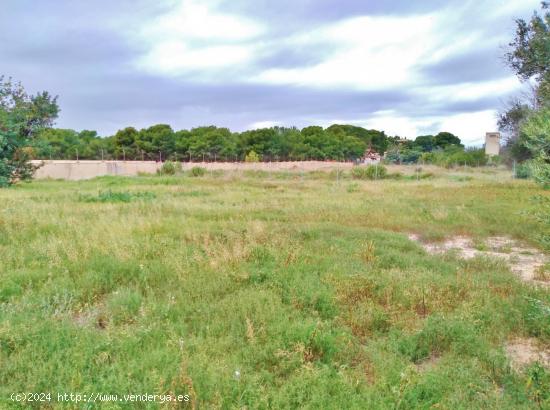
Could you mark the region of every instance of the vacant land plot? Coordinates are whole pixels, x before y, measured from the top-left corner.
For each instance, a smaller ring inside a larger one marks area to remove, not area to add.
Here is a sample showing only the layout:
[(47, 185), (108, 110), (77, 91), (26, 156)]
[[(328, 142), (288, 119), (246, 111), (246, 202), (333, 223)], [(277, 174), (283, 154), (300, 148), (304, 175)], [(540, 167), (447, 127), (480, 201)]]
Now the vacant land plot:
[[(348, 173), (303, 173), (279, 172), (211, 173), (195, 178), (189, 176), (105, 177), (82, 182), (39, 181), (0, 191), (0, 408), (30, 406), (10, 401), (11, 392), (52, 392), (52, 402), (36, 404), (37, 408), (278, 408), (474, 408), (501, 409), (546, 408), (550, 407), (550, 371), (548, 365), (550, 338), (550, 300), (547, 259), (540, 238), (548, 228), (532, 215), (539, 207), (533, 197), (549, 195), (527, 181), (513, 181), (506, 172), (408, 171), (400, 179), (379, 181), (352, 180)], [(190, 395), (188, 403), (58, 403), (57, 393)], [(515, 265), (525, 252), (536, 262), (534, 281), (520, 275)], [(467, 255), (448, 244), (454, 237), (478, 251)], [(497, 250), (493, 238), (508, 238), (515, 247), (501, 244)]]

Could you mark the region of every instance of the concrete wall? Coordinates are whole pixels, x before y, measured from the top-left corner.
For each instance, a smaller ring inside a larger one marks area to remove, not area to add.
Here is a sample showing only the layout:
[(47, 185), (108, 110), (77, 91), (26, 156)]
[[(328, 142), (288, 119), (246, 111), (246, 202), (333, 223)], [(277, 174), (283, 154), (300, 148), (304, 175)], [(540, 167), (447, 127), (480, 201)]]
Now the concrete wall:
[(140, 172), (149, 173), (154, 173), (161, 165), (153, 161), (70, 161), (55, 160), (51, 161), (31, 161), (35, 164), (44, 164), (36, 171), (35, 178), (40, 179), (46, 178), (75, 180), (90, 179), (98, 176), (111, 175), (131, 176), (136, 175)]
[[(38, 179), (51, 178), (55, 179), (78, 180), (89, 179), (100, 176), (108, 175), (133, 176), (139, 173), (147, 173), (154, 174), (163, 164), (153, 161), (105, 161), (83, 160), (79, 161), (69, 160), (51, 160), (42, 161), (36, 160), (31, 162), (37, 165), (42, 164), (34, 176)], [(352, 163), (346, 163), (315, 161), (300, 161), (292, 162), (255, 163), (233, 163), (227, 162), (205, 163), (191, 163), (185, 162), (181, 164), (184, 171), (196, 166), (204, 167), (209, 170), (241, 171), (248, 170), (281, 171), (281, 170), (302, 171), (325, 170), (352, 168)]]

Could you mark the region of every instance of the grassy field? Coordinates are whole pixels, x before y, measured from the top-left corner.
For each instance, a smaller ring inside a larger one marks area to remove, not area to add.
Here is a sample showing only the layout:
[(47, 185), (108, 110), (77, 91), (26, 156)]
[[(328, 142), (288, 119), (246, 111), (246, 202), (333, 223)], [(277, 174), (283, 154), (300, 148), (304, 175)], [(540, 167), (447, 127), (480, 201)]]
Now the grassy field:
[[(352, 180), (348, 173), (209, 173), (202, 177), (179, 176), (105, 177), (83, 182), (37, 181), (0, 191), (0, 408), (308, 408), (407, 409), (411, 408), (480, 409), (550, 408), (550, 371), (536, 362), (520, 371), (512, 370), (504, 346), (515, 338), (535, 338), (541, 346), (550, 346), (550, 291), (521, 281), (504, 262), (481, 257), (463, 260), (455, 254), (431, 255), (407, 236), (413, 232), (430, 242), (458, 235), (470, 235), (478, 244), (491, 235), (507, 235), (542, 250), (539, 238), (546, 228), (530, 214), (538, 207), (530, 198), (549, 195), (530, 182), (511, 179), (509, 171), (434, 170), (416, 175), (410, 168), (400, 180), (368, 181)], [(57, 393), (190, 395), (188, 403), (58, 403)], [(52, 392), (51, 403), (20, 403), (10, 400), (10, 393)]]

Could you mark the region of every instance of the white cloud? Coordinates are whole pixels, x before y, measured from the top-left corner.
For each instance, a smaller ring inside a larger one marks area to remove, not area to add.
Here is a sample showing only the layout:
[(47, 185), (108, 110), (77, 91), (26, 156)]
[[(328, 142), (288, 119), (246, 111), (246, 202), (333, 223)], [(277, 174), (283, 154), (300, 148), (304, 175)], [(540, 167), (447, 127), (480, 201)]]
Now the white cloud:
[(384, 130), (387, 135), (398, 135), (402, 137), (406, 137), (410, 139), (416, 137), (421, 132), (420, 130), (428, 128), (434, 125), (434, 118), (412, 118), (401, 114), (393, 110), (382, 110), (374, 113), (365, 119), (342, 119), (329, 121), (324, 123), (325, 126), (335, 123), (347, 123), (363, 127), (369, 129), (375, 129)]
[(186, 41), (192, 39), (231, 41), (250, 39), (262, 33), (263, 27), (253, 20), (241, 16), (221, 13), (214, 10), (215, 6), (213, 2), (205, 1), (199, 2), (191, 0), (184, 0), (177, 6), (167, 13), (157, 18), (145, 28), (145, 33), (154, 37), (164, 39), (166, 36)]
[(181, 41), (165, 41), (157, 44), (140, 60), (139, 64), (145, 68), (151, 70), (171, 74), (185, 73), (191, 70), (202, 70), (214, 68), (221, 68), (237, 64), (248, 61), (251, 57), (252, 51), (249, 47), (238, 45), (217, 45), (199, 48), (195, 48)]
[(515, 76), (510, 76), (501, 79), (475, 83), (464, 83), (442, 86), (433, 86), (422, 89), (417, 88), (416, 91), (422, 94), (432, 102), (437, 102), (446, 103), (456, 101), (470, 101), (477, 100), (484, 97), (499, 96), (503, 96), (513, 92), (518, 92), (523, 86)]
[[(502, 79), (446, 85), (437, 85), (434, 80), (422, 76), (418, 69), (423, 65), (437, 64), (477, 49), (498, 49), (506, 32), (495, 29), (492, 36), (491, 25), (497, 14), (488, 12), (496, 7), (501, 16), (524, 7), (518, 2), (504, 11), (491, 2), (480, 4), (472, 0), (460, 6), (453, 5), (433, 13), (403, 16), (358, 16), (322, 24), (316, 28), (291, 31), (284, 37), (269, 37), (270, 26), (242, 15), (223, 13), (218, 0), (182, 0), (166, 13), (145, 24), (134, 39), (142, 43), (145, 51), (136, 61), (137, 67), (148, 72), (173, 77), (181, 77), (188, 81), (218, 83), (247, 83), (253, 85), (297, 86), (310, 89), (368, 91), (407, 91), (425, 107), (448, 106), (453, 103), (470, 102), (489, 97), (500, 97), (519, 90), (520, 82), (512, 76)], [(467, 144), (480, 143), (485, 132), (496, 129), (495, 110), (489, 110), (443, 116), (438, 114), (413, 117), (406, 112), (391, 108), (368, 114), (361, 119), (330, 122), (347, 122), (371, 128), (383, 129), (389, 134), (412, 138), (422, 133), (448, 131), (455, 133)], [(257, 62), (275, 50), (305, 50), (309, 54), (317, 54), (314, 64), (263, 68)], [(248, 125), (251, 128), (270, 127), (280, 122), (261, 119)], [(329, 125), (325, 118), (313, 122)], [(475, 23), (469, 21), (475, 11)], [(292, 116), (290, 105), (288, 115)]]
[[(252, 41), (263, 31), (263, 27), (258, 23), (242, 16), (220, 13), (214, 10), (214, 3), (205, 1), (199, 2), (186, 0), (165, 14), (158, 17), (144, 26), (137, 34), (137, 38), (142, 42), (147, 51), (137, 59), (136, 65), (146, 71), (176, 76), (199, 70), (220, 70), (247, 63), (251, 60), (257, 45)], [(210, 76), (206, 73), (201, 73), (211, 80), (216, 77)]]
[(485, 132), (496, 131), (496, 110), (485, 110), (476, 112), (455, 114), (446, 116), (424, 117), (417, 118), (407, 116), (393, 110), (385, 110), (374, 113), (366, 119), (336, 119), (328, 121), (322, 121), (316, 122), (326, 126), (335, 123), (346, 123), (355, 125), (370, 129), (376, 129), (383, 130), (389, 135), (396, 135), (410, 139), (414, 139), (416, 136), (426, 134), (436, 134), (442, 131), (450, 132), (458, 136), (466, 146), (482, 144), (484, 138)]
[(462, 141), (465, 145), (478, 145), (482, 143), (486, 132), (497, 131), (496, 124), (496, 110), (486, 110), (477, 112), (457, 114), (441, 118), (440, 127), (441, 131), (449, 131), (460, 137)]
[(266, 69), (251, 80), (256, 82), (278, 84), (288, 84), (320, 88), (343, 87), (368, 90), (388, 88), (406, 84), (415, 79), (412, 67), (429, 53), (436, 37), (432, 36), (433, 26), (433, 15), (409, 17), (374, 17), (366, 16), (349, 19), (325, 26), (306, 34), (300, 34), (287, 40), (291, 44), (302, 47), (322, 47), (335, 50), (325, 60), (313, 66), (305, 67)]

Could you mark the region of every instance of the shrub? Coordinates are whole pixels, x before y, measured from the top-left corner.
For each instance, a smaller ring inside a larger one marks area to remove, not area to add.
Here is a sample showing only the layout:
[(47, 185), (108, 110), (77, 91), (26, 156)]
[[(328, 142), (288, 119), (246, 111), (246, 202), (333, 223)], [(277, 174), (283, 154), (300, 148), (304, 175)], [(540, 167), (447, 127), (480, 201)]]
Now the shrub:
[(191, 168), (190, 173), (192, 177), (201, 177), (205, 175), (207, 170), (205, 168), (196, 166)]
[(245, 158), (245, 162), (259, 162), (260, 160), (260, 156), (253, 150), (247, 154)]
[(490, 165), (496, 166), (500, 165), (503, 161), (503, 159), (502, 157), (498, 155), (494, 155), (494, 156), (489, 157), (488, 162)]
[[(434, 151), (429, 153), (425, 153), (420, 156), (420, 161), (424, 163), (429, 163), (445, 167), (450, 168), (456, 165), (461, 166), (467, 165), (472, 167), (477, 166), (482, 166), (487, 165), (489, 158), (485, 153), (483, 149), (469, 149), (463, 150), (462, 148), (455, 146), (451, 146), (444, 150)], [(498, 158), (494, 160), (498, 162)]]
[(387, 175), (387, 169), (382, 165), (370, 165), (366, 167), (367, 168), (359, 166), (352, 168), (351, 174), (353, 179), (371, 179), (369, 180), (384, 179)]
[(351, 175), (353, 179), (366, 179), (366, 169), (360, 166), (354, 166), (351, 171)]
[(381, 165), (369, 165), (366, 170), (367, 176), (370, 179), (384, 179), (387, 175), (387, 168)]
[(535, 113), (529, 116), (526, 122), (522, 124), (521, 128), (523, 144), (530, 152), (534, 159), (530, 162), (532, 177), (540, 184), (546, 187), (550, 186), (550, 108), (546, 107)]
[(532, 178), (531, 177), (531, 168), (528, 163), (524, 162), (519, 164), (518, 164), (515, 169), (515, 178), (524, 179)]
[(400, 153), (400, 162), (406, 164), (412, 164), (417, 162), (422, 155), (422, 151), (411, 149), (403, 149)]
[(530, 167), (532, 174), (534, 180), (545, 188), (550, 188), (550, 164), (542, 160), (537, 158), (537, 159), (530, 161)]
[(163, 175), (175, 175), (176, 173), (180, 173), (182, 169), (181, 163), (178, 162), (166, 161), (157, 172), (158, 174)]
[(550, 328), (548, 325), (550, 322), (550, 306), (543, 301), (535, 298), (525, 297), (526, 301), (520, 308), (522, 311), (528, 333), (531, 336), (538, 337), (544, 340), (550, 340)]

